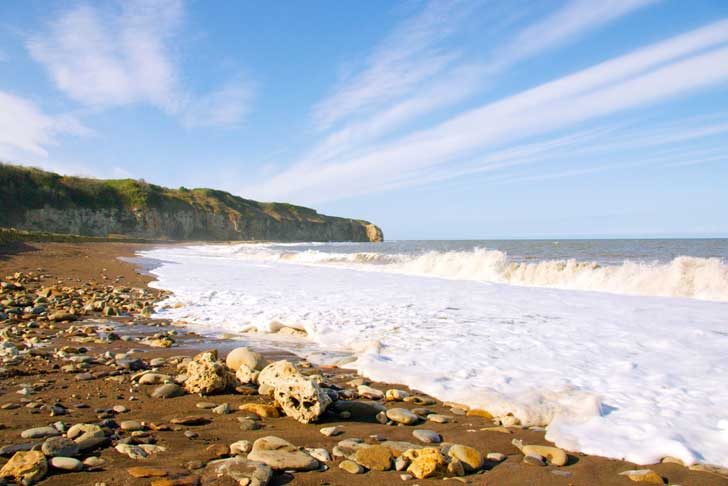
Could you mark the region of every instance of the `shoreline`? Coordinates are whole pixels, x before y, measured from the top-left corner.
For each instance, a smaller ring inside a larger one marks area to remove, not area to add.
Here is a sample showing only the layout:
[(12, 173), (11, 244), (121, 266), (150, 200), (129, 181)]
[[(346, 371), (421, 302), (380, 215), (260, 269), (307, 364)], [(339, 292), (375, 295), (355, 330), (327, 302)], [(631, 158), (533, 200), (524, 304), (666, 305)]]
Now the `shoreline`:
[[(433, 484), (445, 477), (454, 477), (469, 484), (635, 484), (618, 473), (628, 470), (651, 469), (671, 483), (710, 485), (727, 484), (724, 477), (667, 463), (646, 466), (569, 452), (569, 461), (564, 467), (531, 465), (523, 463), (523, 454), (510, 442), (515, 438), (527, 444), (549, 445), (541, 430), (512, 427), (496, 430), (488, 418), (471, 415), (459, 415), (439, 401), (426, 407), (439, 414), (453, 417), (449, 423), (440, 424), (429, 421), (412, 426), (391, 427), (372, 420), (352, 420), (337, 416), (324, 416), (320, 424), (301, 424), (289, 418), (263, 418), (260, 430), (241, 431), (236, 420), (241, 415), (236, 406), (244, 402), (271, 403), (260, 396), (229, 393), (200, 397), (188, 394), (166, 401), (147, 396), (152, 387), (142, 385), (130, 388), (129, 374), (92, 363), (91, 368), (101, 368), (100, 374), (87, 380), (77, 380), (78, 373), (63, 373), (62, 368), (68, 361), (49, 349), (76, 346), (63, 331), (74, 325), (103, 327), (97, 319), (114, 321), (117, 335), (128, 334), (132, 339), (88, 344), (87, 357), (108, 352), (127, 353), (135, 347), (144, 349), (142, 353), (129, 353), (146, 361), (165, 358), (156, 371), (174, 376), (181, 360), (209, 347), (227, 348), (231, 341), (203, 339), (181, 327), (141, 317), (129, 318), (94, 316), (95, 320), (82, 320), (52, 329), (40, 328), (49, 340), (47, 361), (41, 364), (28, 353), (16, 364), (6, 366), (20, 373), (3, 380), (1, 403), (18, 403), (17, 386), (23, 383), (47, 382), (31, 393), (29, 403), (54, 401), (63, 404), (68, 413), (60, 418), (69, 423), (96, 423), (100, 420), (95, 410), (122, 405), (131, 411), (107, 415), (118, 422), (137, 419), (149, 424), (164, 424), (181, 415), (202, 415), (211, 422), (201, 426), (172, 427), (168, 430), (146, 427), (136, 438), (151, 438), (167, 449), (143, 461), (130, 459), (110, 447), (102, 448), (97, 456), (107, 461), (99, 470), (67, 473), (54, 470), (40, 484), (151, 484), (154, 478), (134, 479), (128, 473), (129, 468), (141, 465), (177, 469), (168, 472), (167, 477), (180, 476), (165, 484), (190, 484), (205, 468), (188, 468), (190, 461), (210, 461), (214, 447), (220, 448), (240, 440), (252, 440), (269, 435), (278, 436), (298, 446), (325, 447), (330, 453), (339, 441), (355, 437), (376, 443), (372, 435), (424, 445), (411, 435), (413, 430), (428, 429), (440, 434), (445, 441), (474, 447), (483, 453), (497, 452), (507, 456), (503, 462), (490, 463), (478, 473), (461, 476), (440, 472), (433, 479), (413, 480), (418, 484)], [(48, 285), (75, 286), (95, 280), (104, 285), (147, 288), (153, 276), (140, 274), (134, 266), (117, 257), (133, 257), (137, 250), (165, 244), (93, 243), (26, 243), (11, 252), (0, 249), (0, 278), (19, 272), (37, 272), (40, 267), (48, 277), (37, 279), (38, 286)], [(364, 474), (351, 474), (339, 468), (340, 458), (326, 463), (327, 471), (295, 472), (290, 478), (286, 473), (276, 474), (271, 484), (386, 484), (403, 482), (396, 471), (370, 471)], [(20, 431), (30, 426), (44, 426), (59, 419), (51, 418), (40, 408), (6, 408), (0, 408), (0, 446), (18, 444)], [(172, 338), (185, 347), (155, 348), (146, 346), (124, 329), (136, 320), (143, 335), (145, 328), (150, 336), (161, 331), (174, 331)], [(348, 382), (369, 382), (348, 370), (328, 368), (321, 370), (326, 380), (347, 391), (358, 388)], [(195, 406), (202, 401), (230, 404), (235, 412), (217, 416)], [(327, 438), (318, 431), (325, 426), (341, 426), (344, 434)], [(408, 388), (393, 384), (372, 382), (368, 385), (378, 390), (399, 389), (412, 393)], [(301, 361), (291, 354), (268, 352), (263, 353), (268, 360), (286, 359)], [(377, 401), (382, 405), (417, 409), (412, 403)], [(70, 405), (77, 400), (85, 400), (90, 408), (75, 408)], [(129, 439), (131, 434), (121, 433), (114, 441)], [(20, 327), (24, 332), (34, 334), (37, 328)], [(199, 436), (191, 439), (183, 434), (190, 431)], [(15, 326), (29, 321), (20, 319)]]

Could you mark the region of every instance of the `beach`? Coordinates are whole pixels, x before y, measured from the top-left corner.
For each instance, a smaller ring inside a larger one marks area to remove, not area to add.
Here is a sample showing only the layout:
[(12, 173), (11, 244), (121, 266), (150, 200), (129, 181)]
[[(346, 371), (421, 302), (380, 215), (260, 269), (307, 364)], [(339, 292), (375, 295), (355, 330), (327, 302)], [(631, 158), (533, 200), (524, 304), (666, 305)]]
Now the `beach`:
[[(45, 315), (23, 316), (2, 321), (7, 343), (15, 344), (19, 352), (4, 360), (0, 417), (0, 439), (4, 465), (12, 455), (13, 446), (41, 444), (48, 439), (22, 439), (21, 432), (62, 421), (66, 427), (76, 424), (102, 424), (105, 436), (100, 444), (76, 455), (81, 461), (96, 456), (81, 472), (64, 471), (51, 466), (39, 485), (197, 484), (209, 474), (208, 462), (231, 455), (230, 444), (273, 435), (301, 448), (323, 448), (331, 455), (342, 440), (360, 439), (369, 446), (403, 440), (416, 447), (427, 446), (413, 435), (413, 430), (428, 430), (440, 436), (444, 444), (471, 446), (485, 458), (488, 453), (504, 454), (503, 460), (484, 459), (482, 467), (461, 476), (442, 468), (426, 479), (408, 479), (411, 484), (436, 484), (446, 477), (468, 484), (620, 485), (635, 484), (622, 471), (650, 469), (673, 485), (724, 485), (728, 479), (718, 474), (695, 470), (672, 462), (646, 466), (570, 451), (565, 466), (526, 464), (522, 451), (513, 444), (514, 439), (528, 445), (554, 445), (545, 440), (543, 428), (496, 425), (486, 414), (437, 400), (402, 385), (372, 381), (350, 370), (328, 366), (318, 370), (303, 360), (301, 373), (322, 375), (324, 382), (335, 387), (347, 401), (365, 403), (359, 411), (347, 414), (334, 405), (315, 423), (303, 424), (289, 417), (250, 419), (250, 414), (237, 408), (246, 403), (272, 405), (272, 400), (250, 387), (203, 396), (188, 393), (166, 400), (150, 396), (161, 382), (142, 386), (128, 364), (138, 358), (154, 373), (174, 377), (180, 373), (182, 360), (208, 349), (220, 349), (220, 358), (244, 342), (209, 338), (163, 320), (155, 320), (134, 311), (122, 316), (104, 316), (105, 310), (77, 316), (79, 320), (49, 322)], [(0, 257), (0, 274), (24, 282), (15, 292), (34, 292), (42, 288), (81, 288), (89, 285), (148, 289), (145, 298), (157, 302), (167, 294), (147, 287), (153, 277), (139, 273), (139, 268), (117, 259), (155, 248), (151, 245), (104, 243), (27, 243), (4, 249)], [(276, 472), (270, 484), (398, 484), (406, 471), (370, 471), (354, 475), (338, 467), (344, 457), (334, 457), (329, 461), (320, 461), (314, 471)], [(414, 409), (448, 417), (446, 423), (421, 421), (413, 425), (380, 424), (373, 413), (380, 407)], [(134, 459), (116, 449), (121, 444), (152, 444), (161, 447), (144, 459)], [(418, 401), (372, 400), (377, 390), (400, 390)], [(269, 362), (284, 359), (300, 364), (300, 357), (268, 348), (263, 357)], [(172, 347), (149, 346), (171, 330)], [(227, 403), (230, 413), (214, 413), (210, 408)], [(319, 429), (338, 426), (337, 435), (325, 436)], [(12, 291), (5, 285), (4, 298)], [(359, 385), (373, 387), (373, 393)]]

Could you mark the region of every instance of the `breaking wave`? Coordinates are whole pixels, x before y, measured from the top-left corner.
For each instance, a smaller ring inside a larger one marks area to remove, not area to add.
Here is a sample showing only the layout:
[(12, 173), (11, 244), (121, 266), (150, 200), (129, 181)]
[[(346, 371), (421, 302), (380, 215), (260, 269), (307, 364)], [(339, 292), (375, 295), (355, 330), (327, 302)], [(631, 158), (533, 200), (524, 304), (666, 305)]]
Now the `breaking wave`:
[(561, 260), (519, 261), (511, 259), (505, 252), (480, 248), (469, 251), (432, 251), (420, 254), (389, 254), (373, 252), (341, 253), (310, 250), (296, 252), (277, 249), (273, 247), (252, 249), (248, 247), (239, 249), (238, 254), (246, 259), (274, 260), (302, 264), (343, 266), (352, 268), (467, 280), (474, 280), (515, 285), (608, 292), (622, 294), (691, 298), (705, 300), (728, 301), (728, 265), (723, 259), (680, 256), (667, 263), (653, 262), (641, 262), (628, 260), (620, 264), (608, 265), (571, 259)]

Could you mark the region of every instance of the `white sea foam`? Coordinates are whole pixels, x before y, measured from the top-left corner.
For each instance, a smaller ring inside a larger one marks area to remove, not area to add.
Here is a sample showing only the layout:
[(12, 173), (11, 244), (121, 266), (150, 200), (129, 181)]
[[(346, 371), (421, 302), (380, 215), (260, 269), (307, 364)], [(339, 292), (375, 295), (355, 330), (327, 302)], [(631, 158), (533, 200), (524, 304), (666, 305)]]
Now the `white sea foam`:
[(278, 245), (220, 245), (145, 251), (142, 255), (161, 260), (155, 285), (175, 292), (169, 303), (183, 303), (160, 310), (159, 316), (187, 321), (202, 332), (219, 333), (251, 328), (270, 333), (283, 325), (305, 330), (309, 336), (300, 352), (324, 361), (331, 354), (349, 352), (357, 359), (349, 365), (373, 379), (405, 383), (437, 397), (482, 407), (496, 414), (514, 413), (524, 424), (548, 424), (547, 438), (568, 449), (649, 464), (669, 455), (688, 463), (703, 462), (728, 466), (728, 386), (728, 304), (694, 299), (639, 296), (510, 285), (498, 282), (646, 293), (724, 300), (725, 263), (715, 259), (679, 258), (665, 264), (627, 264), (601, 267), (593, 264), (512, 261), (489, 250), (420, 256), (327, 252), (313, 246), (303, 251)]

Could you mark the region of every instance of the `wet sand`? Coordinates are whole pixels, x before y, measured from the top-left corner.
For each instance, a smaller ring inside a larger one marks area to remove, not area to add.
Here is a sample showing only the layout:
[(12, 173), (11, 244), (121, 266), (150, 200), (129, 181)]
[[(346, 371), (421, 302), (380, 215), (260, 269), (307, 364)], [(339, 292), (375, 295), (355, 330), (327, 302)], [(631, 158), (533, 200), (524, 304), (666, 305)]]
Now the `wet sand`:
[[(237, 407), (244, 403), (272, 403), (268, 397), (230, 393), (208, 396), (186, 395), (165, 400), (149, 397), (156, 385), (133, 385), (130, 378), (134, 373), (125, 373), (103, 363), (90, 365), (91, 379), (78, 380), (78, 373), (63, 372), (62, 367), (69, 363), (54, 352), (67, 346), (88, 348), (84, 355), (97, 356), (107, 352), (129, 353), (146, 361), (161, 357), (168, 359), (154, 371), (174, 376), (178, 374), (175, 357), (192, 356), (201, 350), (213, 348), (230, 349), (230, 342), (204, 339), (168, 322), (156, 321), (137, 315), (133, 317), (109, 317), (91, 313), (80, 321), (49, 325), (38, 317), (39, 328), (27, 329), (28, 319), (5, 320), (0, 326), (4, 329), (20, 329), (23, 338), (11, 339), (22, 347), (22, 340), (34, 336), (48, 339), (50, 344), (39, 348), (36, 355), (25, 354), (17, 364), (5, 364), (0, 382), (0, 406), (12, 403), (19, 407), (0, 408), (0, 446), (44, 441), (21, 439), (20, 433), (26, 429), (48, 425), (59, 420), (68, 424), (97, 423), (105, 417), (115, 421), (138, 420), (153, 425), (145, 436), (167, 449), (144, 460), (135, 460), (119, 453), (109, 444), (78, 457), (98, 456), (106, 462), (99, 469), (79, 472), (63, 472), (51, 468), (41, 485), (118, 485), (153, 484), (152, 478), (134, 479), (127, 470), (140, 465), (167, 468), (168, 478), (180, 478), (167, 484), (194, 484), (204, 467), (220, 451), (210, 451), (208, 447), (274, 435), (302, 447), (323, 447), (330, 452), (339, 441), (357, 437), (374, 444), (381, 438), (419, 443), (412, 435), (414, 429), (428, 429), (439, 433), (445, 442), (472, 446), (483, 453), (498, 452), (508, 456), (502, 463), (488, 462), (482, 472), (447, 481), (476, 485), (639, 485), (618, 473), (632, 469), (652, 469), (665, 479), (665, 484), (708, 486), (728, 484), (728, 479), (719, 475), (691, 470), (678, 464), (637, 465), (621, 461), (569, 452), (569, 462), (564, 467), (525, 465), (521, 452), (510, 442), (516, 437), (527, 444), (549, 445), (541, 431), (509, 427), (508, 433), (479, 430), (494, 425), (491, 420), (476, 416), (454, 415), (450, 408), (439, 402), (425, 408), (452, 417), (452, 422), (444, 424), (426, 422), (412, 426), (383, 425), (374, 419), (343, 419), (333, 414), (327, 415), (317, 424), (301, 424), (288, 417), (261, 419), (262, 429), (241, 431)], [(151, 279), (130, 264), (119, 260), (119, 256), (132, 257), (135, 251), (152, 245), (117, 243), (26, 243), (0, 249), (0, 279), (18, 272), (33, 272), (42, 278), (26, 286), (30, 289), (54, 285), (74, 287), (90, 282), (118, 287), (145, 287)], [(370, 471), (364, 474), (353, 475), (338, 468), (341, 459), (333, 459), (326, 470), (276, 474), (271, 484), (306, 485), (439, 484), (452, 474), (438, 474), (433, 478), (403, 481), (397, 471)], [(108, 342), (78, 341), (79, 334), (71, 335), (63, 331), (72, 326), (100, 326), (111, 321), (120, 337), (133, 336), (133, 341), (117, 340)], [(171, 349), (150, 347), (137, 341), (142, 336), (176, 329), (175, 344)], [(346, 389), (357, 388), (346, 383), (357, 377), (350, 370), (324, 369), (325, 380)], [(210, 422), (199, 426), (168, 426), (173, 418), (200, 414)], [(195, 407), (198, 402), (229, 403), (233, 413), (220, 415)], [(344, 434), (326, 438), (318, 429), (331, 425), (340, 425)], [(51, 417), (47, 405), (62, 403), (69, 413)], [(417, 393), (400, 385), (373, 382), (368, 385), (380, 390), (395, 388)], [(30, 384), (33, 391), (28, 397), (17, 394), (22, 384)], [(417, 408), (413, 403), (382, 403), (388, 407)], [(269, 354), (265, 358), (299, 360), (284, 353)], [(107, 409), (122, 404), (129, 411), (111, 414)], [(184, 431), (193, 431), (198, 436), (188, 439)], [(113, 440), (126, 437), (128, 433), (117, 433)], [(28, 408), (33, 402), (47, 407)], [(9, 460), (7, 456), (0, 459), (0, 466)]]

